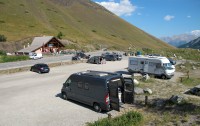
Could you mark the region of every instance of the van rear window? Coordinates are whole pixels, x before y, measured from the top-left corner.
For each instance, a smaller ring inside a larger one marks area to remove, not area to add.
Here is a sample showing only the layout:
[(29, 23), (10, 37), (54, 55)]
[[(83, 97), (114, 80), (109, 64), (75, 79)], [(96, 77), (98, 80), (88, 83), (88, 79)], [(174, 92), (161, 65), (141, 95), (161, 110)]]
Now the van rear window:
[(117, 84), (119, 85), (117, 86), (122, 86), (122, 82), (120, 78), (116, 78), (118, 79), (114, 79), (110, 81), (113, 82)]

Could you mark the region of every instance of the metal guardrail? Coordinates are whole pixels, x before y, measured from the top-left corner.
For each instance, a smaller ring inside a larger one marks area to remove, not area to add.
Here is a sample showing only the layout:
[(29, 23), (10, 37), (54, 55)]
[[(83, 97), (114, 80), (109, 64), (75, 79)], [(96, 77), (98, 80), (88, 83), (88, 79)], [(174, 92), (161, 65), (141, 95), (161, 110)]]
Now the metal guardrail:
[[(30, 71), (31, 66), (23, 66), (25, 67), (20, 67), (12, 68), (8, 69), (0, 70), (0, 75), (9, 74), (15, 73), (19, 72)], [(59, 62), (47, 63), (49, 66), (49, 67), (53, 67), (65, 65), (69, 65), (79, 63), (84, 63), (88, 60), (80, 60), (76, 61), (63, 61)]]

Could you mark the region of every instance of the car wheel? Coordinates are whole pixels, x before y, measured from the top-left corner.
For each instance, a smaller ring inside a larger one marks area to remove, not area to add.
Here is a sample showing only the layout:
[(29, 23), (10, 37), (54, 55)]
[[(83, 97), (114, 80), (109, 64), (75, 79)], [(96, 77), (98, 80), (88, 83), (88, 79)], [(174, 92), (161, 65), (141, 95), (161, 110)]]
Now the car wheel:
[(64, 100), (68, 100), (66, 93), (62, 93), (62, 97)]
[(166, 75), (161, 75), (162, 80), (163, 79), (166, 79)]
[(94, 103), (93, 107), (96, 112), (101, 112), (101, 108), (99, 104), (98, 103)]

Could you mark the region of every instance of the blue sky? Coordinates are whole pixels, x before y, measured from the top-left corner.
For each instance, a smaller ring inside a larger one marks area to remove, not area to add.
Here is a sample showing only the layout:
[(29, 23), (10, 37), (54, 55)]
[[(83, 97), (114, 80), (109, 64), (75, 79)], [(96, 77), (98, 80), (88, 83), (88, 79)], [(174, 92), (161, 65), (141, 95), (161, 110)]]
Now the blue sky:
[(200, 0), (93, 0), (93, 1), (98, 3), (130, 23), (139, 28), (159, 38), (162, 37), (167, 36), (171, 36), (183, 34), (198, 34), (200, 37)]

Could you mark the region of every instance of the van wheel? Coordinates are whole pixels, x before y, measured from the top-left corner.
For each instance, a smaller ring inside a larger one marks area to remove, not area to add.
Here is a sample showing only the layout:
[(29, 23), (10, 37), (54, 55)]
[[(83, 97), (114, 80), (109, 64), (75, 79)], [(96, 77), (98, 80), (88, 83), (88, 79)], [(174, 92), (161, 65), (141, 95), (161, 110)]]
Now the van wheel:
[(66, 100), (68, 99), (66, 93), (62, 93), (62, 97), (65, 101)]
[(99, 104), (98, 103), (94, 103), (93, 107), (96, 112), (101, 112), (101, 108)]
[(162, 80), (163, 79), (166, 79), (166, 75), (161, 75)]

